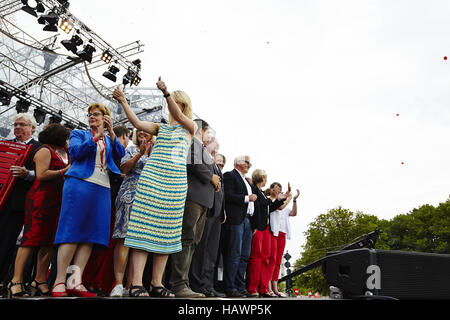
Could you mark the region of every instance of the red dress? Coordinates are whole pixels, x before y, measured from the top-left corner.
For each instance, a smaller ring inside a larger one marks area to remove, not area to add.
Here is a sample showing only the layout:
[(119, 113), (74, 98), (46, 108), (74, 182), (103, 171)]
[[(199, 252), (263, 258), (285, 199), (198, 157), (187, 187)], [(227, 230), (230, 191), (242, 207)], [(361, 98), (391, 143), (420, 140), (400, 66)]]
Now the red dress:
[[(21, 246), (41, 247), (42, 246), (52, 246), (57, 228), (62, 199), (62, 191), (64, 180), (63, 175), (56, 179), (41, 181), (36, 178), (26, 197), (25, 208), (24, 230), (21, 242)], [(66, 166), (62, 160), (55, 152), (52, 148), (47, 145), (42, 145), (50, 150), (51, 156), (51, 160), (49, 170), (58, 170), (62, 169)]]

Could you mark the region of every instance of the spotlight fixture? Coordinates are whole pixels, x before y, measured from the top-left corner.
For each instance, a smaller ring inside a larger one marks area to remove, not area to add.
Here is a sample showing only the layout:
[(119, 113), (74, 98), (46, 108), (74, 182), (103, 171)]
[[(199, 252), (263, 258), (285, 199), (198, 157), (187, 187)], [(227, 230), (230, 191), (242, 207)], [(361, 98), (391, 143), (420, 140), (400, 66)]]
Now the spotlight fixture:
[(11, 131), (11, 129), (3, 127), (1, 127), (0, 130), (0, 136), (4, 137), (6, 138), (9, 134)]
[(116, 74), (119, 70), (115, 65), (111, 65), (108, 69), (108, 70), (103, 73), (103, 76), (108, 79), (114, 82), (116, 82), (117, 78)]
[(50, 117), (49, 122), (50, 123), (60, 123), (62, 120), (62, 115), (60, 110), (60, 113), (56, 114), (54, 114)]
[(36, 6), (34, 7), (30, 6), (28, 2), (28, 0), (21, 0), (21, 1), (24, 5), (21, 9), (33, 16), (38, 17), (37, 12), (42, 13), (46, 10), (41, 2), (41, 0), (36, 0)]
[(90, 63), (92, 62), (92, 58), (93, 52), (97, 51), (96, 50), (92, 45), (88, 44), (83, 48), (83, 50), (77, 52), (76, 55), (77, 55), (84, 60), (89, 62)]
[(73, 28), (73, 26), (70, 22), (69, 20), (65, 19), (61, 21), (61, 23), (59, 27), (61, 27), (59, 28), (65, 32), (65, 33), (69, 34)]
[(9, 105), (11, 101), (11, 94), (10, 94), (6, 91), (4, 89), (0, 89), (0, 104), (3, 105)]
[(132, 61), (132, 65), (133, 64), (137, 66), (140, 71), (141, 67), (141, 60), (139, 59), (135, 59), (137, 60)]
[(31, 102), (23, 99), (19, 99), (16, 103), (15, 110), (16, 108), (17, 113), (27, 113), (31, 104)]
[(132, 83), (133, 85), (138, 86), (138, 85), (141, 81), (141, 78), (137, 75), (136, 75), (133, 80)]
[(61, 43), (66, 49), (74, 53), (75, 55), (77, 52), (77, 46), (82, 45), (83, 43), (83, 41), (78, 34), (74, 34), (70, 40), (62, 40)]
[(112, 57), (111, 53), (107, 50), (105, 51), (104, 51), (102, 55), (101, 60), (108, 64), (109, 64), (112, 58)]
[(34, 111), (34, 116), (38, 125), (39, 125), (45, 122), (46, 114), (47, 113), (43, 110), (39, 108), (36, 108)]
[(123, 77), (123, 85), (125, 85), (125, 86), (132, 81), (137, 74), (136, 72), (129, 67), (127, 72)]
[(58, 30), (57, 25), (59, 18), (59, 17), (55, 12), (51, 11), (49, 13), (45, 15), (41, 15), (38, 19), (38, 23), (40, 24), (44, 24), (46, 26), (42, 29), (45, 31), (57, 32)]

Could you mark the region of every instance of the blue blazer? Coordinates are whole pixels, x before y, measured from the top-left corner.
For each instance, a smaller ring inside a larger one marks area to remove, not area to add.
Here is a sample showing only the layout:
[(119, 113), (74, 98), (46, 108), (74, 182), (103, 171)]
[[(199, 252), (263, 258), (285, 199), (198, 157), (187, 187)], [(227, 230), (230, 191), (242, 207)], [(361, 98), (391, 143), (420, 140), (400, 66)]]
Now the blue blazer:
[[(93, 136), (90, 130), (73, 130), (70, 135), (68, 149), (71, 162), (71, 166), (65, 175), (67, 175), (83, 179), (90, 177), (94, 173), (97, 144), (93, 140)], [(105, 136), (105, 151), (107, 167), (113, 172), (120, 175), (120, 170), (114, 162), (114, 160), (120, 160), (125, 154), (125, 149), (116, 137), (113, 143), (110, 138)]]

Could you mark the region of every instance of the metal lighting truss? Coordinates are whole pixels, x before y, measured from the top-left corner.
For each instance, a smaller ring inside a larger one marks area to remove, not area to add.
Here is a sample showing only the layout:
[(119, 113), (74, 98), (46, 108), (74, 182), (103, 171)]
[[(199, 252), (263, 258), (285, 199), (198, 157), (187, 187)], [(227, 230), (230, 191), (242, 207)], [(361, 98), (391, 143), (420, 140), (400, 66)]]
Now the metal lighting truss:
[[(115, 49), (68, 11), (67, 6), (63, 6), (59, 1), (45, 0), (40, 1), (45, 7), (57, 13), (61, 20), (66, 19), (73, 25), (73, 29), (84, 41), (94, 46), (97, 54), (93, 55), (92, 63), (88, 63), (77, 56), (71, 56), (59, 52), (59, 46), (60, 40), (65, 40), (58, 33), (43, 40), (38, 40), (17, 25), (16, 20), (20, 20), (20, 15), (27, 15), (21, 9), (23, 3), (19, 0), (5, 0), (0, 3), (0, 89), (12, 96), (10, 104), (6, 106), (0, 106), (0, 128), (10, 128), (12, 124), (12, 116), (16, 115), (14, 99), (24, 99), (31, 102), (29, 113), (32, 107), (46, 111), (50, 115), (61, 115), (63, 120), (70, 126), (83, 128), (87, 127), (86, 109), (92, 102), (100, 102), (108, 106), (112, 112), (114, 124), (127, 123), (121, 108), (112, 97), (112, 92), (116, 84), (108, 87), (95, 79), (93, 70), (103, 66), (106, 72), (108, 65), (100, 59), (103, 52), (108, 50), (113, 57), (112, 61), (123, 71), (131, 70), (138, 73), (141, 67), (127, 59), (142, 52), (143, 44), (137, 41)], [(143, 119), (154, 121), (160, 121), (167, 118), (167, 110), (165, 100), (159, 90), (155, 88), (131, 88), (125, 90), (133, 110)], [(4, 137), (7, 130), (0, 130), (0, 135)], [(41, 26), (36, 21), (36, 29)], [(42, 126), (49, 122), (45, 121)]]

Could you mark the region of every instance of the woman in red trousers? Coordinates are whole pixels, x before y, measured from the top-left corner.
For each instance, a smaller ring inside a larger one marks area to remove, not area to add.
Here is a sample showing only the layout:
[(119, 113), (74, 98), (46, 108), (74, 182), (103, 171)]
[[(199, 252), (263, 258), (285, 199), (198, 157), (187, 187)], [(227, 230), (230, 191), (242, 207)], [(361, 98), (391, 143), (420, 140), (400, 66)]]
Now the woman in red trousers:
[(256, 169), (252, 175), (252, 192), (258, 196), (255, 202), (255, 208), (253, 216), (250, 217), (250, 222), (252, 227), (253, 233), (250, 257), (248, 261), (247, 276), (247, 289), (249, 297), (257, 297), (260, 295), (264, 297), (270, 297), (268, 290), (268, 285), (272, 275), (269, 262), (271, 251), (271, 236), (269, 226), (269, 213), (275, 210), (282, 205), (288, 194), (279, 193), (276, 200), (272, 202), (272, 199), (266, 197), (262, 189), (265, 185), (267, 180), (267, 176), (264, 170)]
[[(279, 275), (281, 262), (286, 244), (286, 239), (290, 240), (290, 228), (289, 217), (297, 215), (297, 208), (296, 201), (300, 193), (298, 189), (294, 198), (290, 193), (284, 204), (277, 210), (270, 213), (271, 243), (271, 254), (269, 263), (271, 272), (271, 280), (269, 284), (269, 292), (271, 291), (276, 295), (280, 297), (286, 297), (283, 293), (279, 292), (277, 286)], [(276, 199), (278, 195), (282, 190), (281, 184), (277, 183), (273, 183), (270, 187), (271, 192), (270, 197), (273, 201)], [(292, 209), (287, 208), (287, 206), (292, 198), (293, 202)]]

